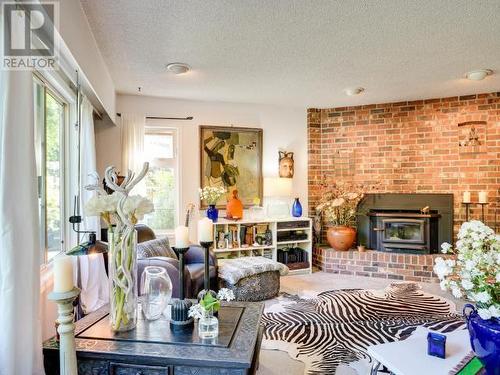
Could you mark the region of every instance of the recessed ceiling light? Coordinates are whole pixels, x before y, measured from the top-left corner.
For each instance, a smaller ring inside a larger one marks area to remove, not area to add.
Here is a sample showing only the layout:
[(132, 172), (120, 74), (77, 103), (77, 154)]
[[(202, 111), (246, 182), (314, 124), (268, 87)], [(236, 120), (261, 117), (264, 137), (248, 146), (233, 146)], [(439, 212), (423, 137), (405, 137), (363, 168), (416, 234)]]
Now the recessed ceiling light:
[(467, 73), (466, 73), (465, 77), (470, 80), (477, 81), (478, 81), (482, 80), (488, 76), (493, 74), (493, 71), (489, 69), (480, 69), (478, 70), (474, 70)]
[(366, 90), (362, 87), (359, 87), (355, 88), (348, 88), (343, 91), (347, 94), (345, 95), (351, 96), (358, 95), (364, 92)]
[(184, 63), (171, 63), (166, 66), (167, 71), (171, 72), (177, 75), (179, 74), (183, 74), (187, 73), (191, 69), (189, 65)]

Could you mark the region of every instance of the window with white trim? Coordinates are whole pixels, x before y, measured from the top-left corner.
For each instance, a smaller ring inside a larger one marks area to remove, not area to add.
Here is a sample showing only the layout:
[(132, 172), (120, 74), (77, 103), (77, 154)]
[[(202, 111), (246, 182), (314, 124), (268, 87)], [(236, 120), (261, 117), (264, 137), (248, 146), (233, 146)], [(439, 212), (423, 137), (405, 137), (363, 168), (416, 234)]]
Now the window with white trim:
[(146, 125), (144, 140), (144, 159), (150, 163), (150, 169), (145, 179), (146, 196), (154, 203), (155, 211), (144, 218), (143, 223), (149, 226), (158, 234), (171, 234), (178, 223), (178, 171), (177, 148), (177, 130), (173, 128)]
[(43, 253), (42, 259), (46, 262), (63, 249), (65, 236), (65, 195), (65, 156), (66, 136), (65, 131), (68, 111), (67, 105), (57, 93), (40, 80), (34, 77), (35, 133), (36, 165), (38, 180), (39, 219), (40, 225), (39, 237)]

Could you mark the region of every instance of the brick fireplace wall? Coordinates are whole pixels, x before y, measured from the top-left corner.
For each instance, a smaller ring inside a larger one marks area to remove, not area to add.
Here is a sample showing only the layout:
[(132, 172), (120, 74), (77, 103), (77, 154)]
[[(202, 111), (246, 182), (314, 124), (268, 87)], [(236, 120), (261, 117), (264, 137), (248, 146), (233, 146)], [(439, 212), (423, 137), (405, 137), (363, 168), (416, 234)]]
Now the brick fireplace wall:
[[(500, 217), (499, 205), (500, 193), (500, 93), (482, 94), (403, 102), (323, 109), (308, 109), (308, 181), (310, 214), (314, 214), (314, 208), (321, 196), (322, 184), (334, 181), (353, 181), (358, 183), (379, 184), (379, 192), (406, 193), (454, 193), (454, 227), (455, 235), (465, 216), (461, 203), (463, 190), (472, 191), (472, 200), (477, 202), (479, 190), (487, 191), (490, 204), (486, 208), (486, 223), (493, 228)], [(475, 135), (479, 138), (480, 144), (459, 146)], [(472, 218), (480, 218), (480, 206), (472, 206)]]
[[(500, 218), (500, 92), (465, 96), (337, 108), (308, 110), (308, 185), (310, 214), (314, 215), (314, 208), (321, 197), (322, 186), (335, 181), (353, 182), (377, 185), (380, 193), (454, 193), (454, 235), (465, 218), (464, 208), (461, 204), (463, 191), (472, 191), (472, 201), (478, 202), (478, 191), (487, 191), (490, 204), (485, 209), (485, 223), (498, 231)], [(372, 251), (361, 253), (356, 251), (338, 252), (325, 246), (314, 249), (313, 260), (314, 265), (327, 272), (349, 275), (367, 276), (409, 281), (437, 281), (431, 269), (436, 255), (426, 255), (390, 254)], [(480, 206), (472, 205), (471, 218), (480, 218)], [(467, 140), (477, 138), (480, 143), (475, 145), (467, 145)]]

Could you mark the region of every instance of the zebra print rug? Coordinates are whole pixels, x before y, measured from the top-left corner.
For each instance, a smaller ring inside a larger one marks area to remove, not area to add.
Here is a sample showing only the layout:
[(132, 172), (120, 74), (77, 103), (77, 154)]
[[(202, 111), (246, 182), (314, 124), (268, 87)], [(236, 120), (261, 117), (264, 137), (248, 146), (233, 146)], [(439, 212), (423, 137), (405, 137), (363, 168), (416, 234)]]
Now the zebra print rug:
[(456, 314), (454, 305), (443, 298), (425, 293), (414, 283), (392, 284), (384, 290), (347, 289), (322, 292), (315, 297), (307, 299), (287, 294), (282, 294), (267, 305), (263, 316), (264, 336), (263, 349), (274, 349), (286, 351), (292, 357), (305, 363), (305, 374), (335, 374), (339, 367), (351, 366), (360, 375), (370, 374), (371, 360), (365, 349), (371, 345), (405, 339), (419, 327), (423, 327), (443, 332), (453, 331), (464, 326), (462, 318)]

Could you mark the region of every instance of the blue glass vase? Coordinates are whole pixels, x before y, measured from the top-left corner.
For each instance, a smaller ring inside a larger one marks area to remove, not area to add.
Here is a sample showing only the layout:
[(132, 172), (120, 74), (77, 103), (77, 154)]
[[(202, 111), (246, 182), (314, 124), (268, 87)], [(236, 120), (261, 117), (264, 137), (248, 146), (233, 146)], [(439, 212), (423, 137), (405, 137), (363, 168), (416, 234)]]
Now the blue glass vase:
[[(480, 360), (484, 367), (487, 375), (500, 375), (500, 320), (497, 318), (493, 318), (486, 320), (482, 319), (477, 312), (476, 308), (470, 304), (466, 304), (463, 309), (463, 313), (466, 319), (468, 331), (469, 330), (471, 346), (478, 359)], [(469, 314), (466, 313), (469, 308), (470, 310)]]
[(293, 217), (301, 217), (302, 215), (302, 206), (299, 200), (299, 198), (295, 198), (295, 199), (292, 206), (292, 213)]
[(214, 223), (218, 221), (219, 211), (216, 207), (215, 205), (209, 205), (209, 206), (206, 212), (207, 217), (213, 221)]

